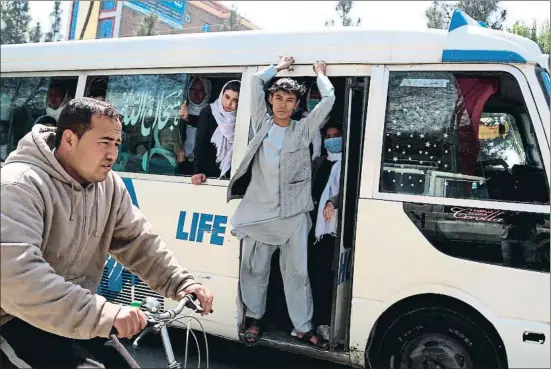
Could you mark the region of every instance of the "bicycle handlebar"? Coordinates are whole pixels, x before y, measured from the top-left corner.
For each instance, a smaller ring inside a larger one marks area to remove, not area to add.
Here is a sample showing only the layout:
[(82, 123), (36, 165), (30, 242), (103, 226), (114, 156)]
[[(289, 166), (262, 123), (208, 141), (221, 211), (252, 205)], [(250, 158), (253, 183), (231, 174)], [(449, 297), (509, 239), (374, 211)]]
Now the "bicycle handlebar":
[(163, 321), (167, 320), (171, 320), (181, 313), (186, 306), (192, 310), (196, 310), (197, 306), (192, 302), (196, 300), (196, 296), (193, 294), (188, 294), (183, 297), (178, 304), (176, 308), (168, 310), (163, 313), (157, 314), (152, 314), (152, 317), (156, 320)]
[[(146, 310), (147, 320), (148, 321), (147, 325), (152, 326), (159, 323), (167, 322), (173, 319), (181, 313), (185, 307), (187, 307), (192, 310), (196, 311), (200, 308), (193, 302), (197, 300), (196, 294), (186, 294), (179, 302), (176, 308), (168, 310), (162, 313), (157, 313), (146, 305), (145, 307), (143, 302), (132, 303), (132, 306), (139, 307), (144, 306)], [(114, 326), (113, 327), (110, 334), (118, 335), (118, 332)], [(213, 313), (213, 310), (211, 309), (210, 313)]]

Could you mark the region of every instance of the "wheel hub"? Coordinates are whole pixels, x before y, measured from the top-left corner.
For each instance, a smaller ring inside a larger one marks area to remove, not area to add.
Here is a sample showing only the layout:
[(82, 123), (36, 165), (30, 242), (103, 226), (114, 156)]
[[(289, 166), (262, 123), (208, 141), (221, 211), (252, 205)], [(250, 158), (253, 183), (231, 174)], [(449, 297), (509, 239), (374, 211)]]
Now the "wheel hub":
[(444, 335), (436, 334), (426, 334), (412, 341), (403, 348), (401, 356), (402, 360), (400, 364), (400, 369), (473, 369), (472, 361), (468, 352), (462, 345), (452, 338)]

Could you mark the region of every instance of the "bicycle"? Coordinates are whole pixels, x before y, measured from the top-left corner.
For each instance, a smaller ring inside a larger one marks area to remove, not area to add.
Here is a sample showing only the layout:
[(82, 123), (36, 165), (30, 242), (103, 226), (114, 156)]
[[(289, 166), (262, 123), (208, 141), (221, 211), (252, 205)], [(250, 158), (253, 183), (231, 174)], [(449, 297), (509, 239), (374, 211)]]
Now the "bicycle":
[[(199, 306), (194, 303), (196, 297), (191, 294), (187, 294), (179, 303), (176, 308), (160, 313), (160, 304), (158, 300), (152, 297), (146, 297), (142, 302), (138, 301), (131, 302), (131, 306), (142, 308), (147, 317), (147, 326), (132, 343), (132, 347), (136, 349), (141, 338), (149, 333), (160, 334), (167, 359), (166, 369), (183, 369), (187, 368), (188, 351), (189, 338), (190, 332), (196, 343), (198, 352), (198, 368), (201, 368), (201, 356), (199, 342), (196, 335), (191, 329), (191, 320), (197, 321), (203, 332), (205, 342), (206, 360), (206, 368), (209, 368), (209, 354), (208, 343), (206, 333), (202, 324), (193, 314), (201, 311)], [(188, 318), (187, 327), (185, 355), (184, 366), (175, 358), (167, 327), (170, 323), (181, 320)], [(184, 309), (185, 306), (192, 311), (189, 316), (178, 317)]]

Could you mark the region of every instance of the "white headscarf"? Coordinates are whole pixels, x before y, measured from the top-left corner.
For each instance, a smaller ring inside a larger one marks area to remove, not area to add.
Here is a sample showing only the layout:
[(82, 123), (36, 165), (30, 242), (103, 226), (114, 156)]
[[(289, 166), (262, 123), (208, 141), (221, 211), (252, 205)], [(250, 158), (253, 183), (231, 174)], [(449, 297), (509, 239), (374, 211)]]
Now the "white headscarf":
[(211, 104), (212, 113), (218, 125), (212, 137), (210, 142), (216, 146), (217, 152), (217, 156), (216, 161), (219, 165), (220, 171), (220, 178), (224, 176), (227, 173), (231, 166), (236, 118), (236, 111), (230, 112), (225, 111), (222, 103), (223, 99), (223, 95), (228, 85), (229, 84), (234, 82), (241, 83), (237, 80), (232, 80), (225, 84), (217, 100)]
[(192, 102), (189, 96), (190, 95), (188, 92), (189, 107), (189, 114), (193, 115), (198, 116), (202, 109), (207, 106), (211, 96), (211, 84), (209, 79), (202, 77), (194, 77), (191, 81), (189, 89), (193, 86), (195, 79), (199, 79), (201, 81), (206, 93), (204, 100), (199, 103)]
[(338, 194), (339, 194), (342, 153), (329, 153), (327, 160), (334, 162), (330, 174), (328, 181), (322, 194), (320, 199), (315, 228), (315, 232), (316, 242), (321, 239), (323, 235), (328, 234), (335, 236), (337, 231), (337, 214), (338, 210), (335, 210), (335, 213), (329, 222), (326, 221), (323, 215), (324, 208), (328, 200)]
[(48, 104), (48, 98), (47, 94), (45, 99), (46, 109), (46, 115), (53, 117), (57, 122), (58, 120), (61, 112), (65, 106), (69, 103), (71, 99), (69, 95), (69, 92), (67, 91), (63, 100), (59, 106), (58, 108), (51, 108)]

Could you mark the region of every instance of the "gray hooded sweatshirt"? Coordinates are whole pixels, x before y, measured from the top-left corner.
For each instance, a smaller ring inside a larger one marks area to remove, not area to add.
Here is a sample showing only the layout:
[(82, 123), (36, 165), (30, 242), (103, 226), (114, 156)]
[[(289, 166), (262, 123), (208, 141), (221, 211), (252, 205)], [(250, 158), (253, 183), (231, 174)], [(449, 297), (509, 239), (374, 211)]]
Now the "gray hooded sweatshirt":
[(139, 210), (134, 206), (121, 178), (112, 170), (103, 182), (82, 186), (64, 170), (51, 151), (56, 129), (37, 125), (19, 143), (17, 150), (10, 154), (1, 170), (1, 247), (0, 326), (15, 316), (42, 330), (62, 336), (79, 339), (88, 339), (96, 337), (108, 337), (121, 306), (111, 303), (96, 293), (108, 253), (158, 293), (168, 298), (177, 299), (178, 292), (196, 282), (187, 270), (180, 266), (173, 255)]

